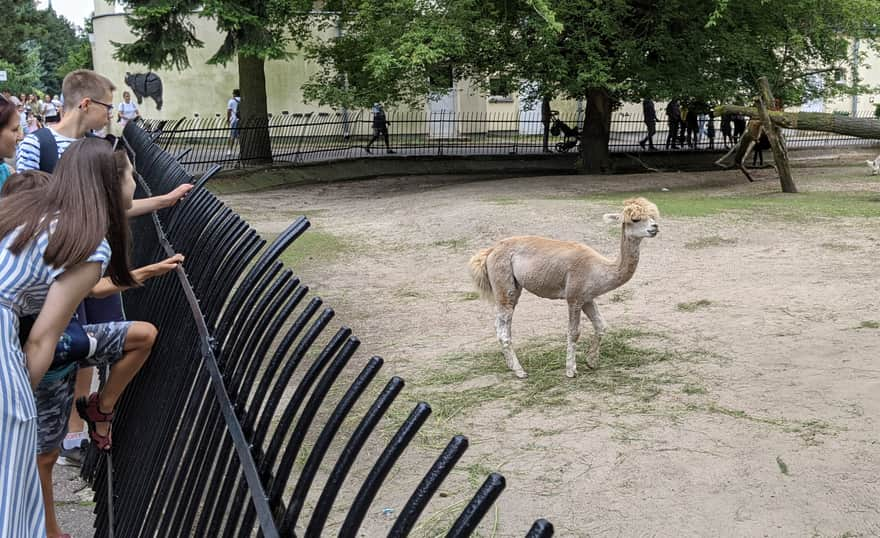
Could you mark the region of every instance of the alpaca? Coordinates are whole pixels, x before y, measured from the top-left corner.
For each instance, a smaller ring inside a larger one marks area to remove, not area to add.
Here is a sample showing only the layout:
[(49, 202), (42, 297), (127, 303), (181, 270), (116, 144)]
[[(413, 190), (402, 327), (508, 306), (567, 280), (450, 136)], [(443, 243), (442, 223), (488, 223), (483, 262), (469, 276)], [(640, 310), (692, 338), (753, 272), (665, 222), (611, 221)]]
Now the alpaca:
[(869, 170), (870, 175), (876, 175), (880, 174), (880, 155), (872, 161), (868, 160), (864, 161), (867, 163)]
[(658, 235), (659, 212), (655, 204), (643, 198), (625, 200), (623, 212), (604, 215), (605, 222), (622, 223), (621, 250), (619, 260), (609, 260), (588, 246), (575, 242), (561, 241), (535, 236), (510, 237), (480, 251), (471, 258), (469, 265), (472, 279), (483, 297), (495, 305), (495, 328), (507, 365), (518, 378), (526, 378), (527, 374), (519, 362), (512, 346), (511, 331), (513, 313), (523, 288), (542, 298), (567, 300), (569, 316), (566, 359), (566, 377), (573, 377), (577, 374), (576, 345), (579, 338), (580, 312), (584, 312), (593, 324), (595, 336), (587, 353), (586, 364), (591, 370), (598, 367), (600, 341), (607, 327), (594, 301), (597, 297), (619, 287), (631, 279), (638, 264), (641, 239)]

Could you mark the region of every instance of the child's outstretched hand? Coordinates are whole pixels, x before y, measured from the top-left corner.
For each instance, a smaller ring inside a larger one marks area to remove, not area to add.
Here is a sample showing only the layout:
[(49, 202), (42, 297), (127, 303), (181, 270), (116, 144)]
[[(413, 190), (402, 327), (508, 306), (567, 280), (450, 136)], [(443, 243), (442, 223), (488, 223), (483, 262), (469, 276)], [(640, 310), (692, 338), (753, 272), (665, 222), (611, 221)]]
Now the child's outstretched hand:
[(162, 196), (163, 203), (164, 207), (169, 207), (174, 205), (188, 193), (194, 186), (192, 183), (185, 183), (180, 185), (173, 190)]
[(175, 254), (175, 255), (156, 263), (145, 266), (137, 269), (132, 272), (139, 284), (143, 284), (148, 279), (163, 275), (173, 270), (184, 261), (185, 257), (181, 254)]

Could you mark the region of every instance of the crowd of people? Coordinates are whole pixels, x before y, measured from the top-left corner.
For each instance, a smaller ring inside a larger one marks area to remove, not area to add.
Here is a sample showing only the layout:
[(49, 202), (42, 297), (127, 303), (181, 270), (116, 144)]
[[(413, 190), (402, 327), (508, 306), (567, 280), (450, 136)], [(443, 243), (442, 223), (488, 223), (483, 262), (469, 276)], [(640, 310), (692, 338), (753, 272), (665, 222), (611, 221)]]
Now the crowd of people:
[[(667, 135), (665, 141), (665, 150), (683, 148), (697, 149), (701, 147), (711, 150), (715, 150), (716, 126), (716, 119), (712, 105), (694, 100), (684, 103), (677, 99), (672, 99), (666, 106)], [(747, 118), (741, 114), (722, 114), (720, 119), (721, 143), (725, 150), (737, 144), (746, 130)], [(654, 103), (651, 99), (646, 98), (642, 100), (643, 120), (647, 129), (647, 135), (638, 142), (643, 149), (657, 150), (653, 139), (656, 133), (656, 125), (658, 120)], [(705, 138), (705, 146), (700, 142)]]
[[(3, 98), (15, 106), (21, 128), (21, 132), (25, 135), (33, 133), (39, 129), (59, 123), (64, 106), (63, 91), (61, 96), (57, 95), (33, 93), (16, 96), (11, 94), (8, 90), (4, 90), (2, 94)], [(131, 101), (131, 94), (125, 90), (122, 95), (122, 99), (117, 106), (115, 119), (120, 125), (123, 129), (126, 123), (140, 118), (140, 112), (137, 104)]]
[[(133, 158), (122, 139), (100, 136), (111, 121), (130, 121), (138, 116), (136, 106), (113, 107), (114, 83), (94, 71), (77, 70), (64, 77), (61, 99), (4, 95), (0, 100), (0, 157), (7, 162), (0, 165), (0, 385), (0, 493), (0, 536), (32, 538), (70, 538), (60, 528), (54, 513), (52, 471), (57, 462), (78, 465), (88, 442), (103, 451), (111, 451), (114, 408), (120, 395), (147, 360), (158, 333), (152, 323), (125, 320), (119, 293), (172, 270), (184, 261), (180, 254), (144, 267), (130, 268), (128, 254), (132, 240), (126, 219), (176, 204), (193, 186), (184, 185), (165, 195), (134, 199)], [(100, 365), (110, 368), (106, 382), (93, 392), (93, 368)]]

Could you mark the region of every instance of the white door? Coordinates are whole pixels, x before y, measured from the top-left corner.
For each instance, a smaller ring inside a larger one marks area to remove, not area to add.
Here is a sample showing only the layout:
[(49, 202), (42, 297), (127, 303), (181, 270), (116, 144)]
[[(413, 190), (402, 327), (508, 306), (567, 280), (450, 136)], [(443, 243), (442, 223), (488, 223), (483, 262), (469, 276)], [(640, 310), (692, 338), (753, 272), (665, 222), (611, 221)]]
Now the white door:
[(435, 95), (429, 98), (429, 127), (428, 131), (431, 138), (452, 138), (457, 136), (457, 130), (455, 108), (455, 94), (454, 89), (450, 89), (446, 94), (440, 95)]

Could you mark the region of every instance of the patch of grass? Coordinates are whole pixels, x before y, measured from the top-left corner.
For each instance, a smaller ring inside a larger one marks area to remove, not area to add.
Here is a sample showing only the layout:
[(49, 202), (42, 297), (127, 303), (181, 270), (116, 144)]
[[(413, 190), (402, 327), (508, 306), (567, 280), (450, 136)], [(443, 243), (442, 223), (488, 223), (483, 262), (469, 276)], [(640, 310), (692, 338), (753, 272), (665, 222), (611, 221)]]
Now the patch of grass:
[(796, 433), (809, 445), (817, 445), (821, 442), (816, 438), (820, 435), (832, 435), (839, 429), (824, 421), (816, 419), (804, 420), (792, 420), (774, 417), (763, 417), (750, 414), (742, 410), (734, 409), (711, 403), (707, 406), (703, 407), (696, 405), (686, 406), (690, 410), (703, 411), (725, 415), (730, 417), (767, 425), (778, 428), (785, 433)]
[(717, 235), (715, 236), (709, 236), (700, 238), (690, 241), (684, 245), (685, 248), (693, 250), (728, 245), (732, 245), (736, 244), (736, 239), (727, 239)]
[(464, 238), (458, 238), (456, 239), (451, 239), (435, 241), (429, 245), (433, 247), (448, 248), (454, 250), (462, 250), (468, 247), (468, 240)]
[(823, 243), (819, 246), (826, 249), (839, 252), (852, 252), (856, 251), (861, 250), (859, 246), (846, 243)]
[(860, 329), (880, 329), (880, 322), (872, 320), (866, 320), (868, 321), (863, 321), (855, 328)]
[(313, 228), (308, 230), (291, 244), (281, 256), (280, 260), (296, 271), (300, 266), (318, 263), (326, 263), (334, 261), (340, 256), (353, 250), (351, 245), (346, 239)]
[(782, 459), (780, 456), (776, 456), (776, 461), (780, 470), (781, 473), (787, 476), (789, 476), (789, 469), (787, 465)]
[[(652, 193), (649, 197), (659, 208), (662, 216), (673, 217), (704, 217), (717, 215), (723, 213), (740, 213), (747, 217), (768, 218), (788, 220), (813, 220), (817, 218), (838, 217), (880, 217), (880, 195), (872, 191), (816, 191), (788, 194), (777, 192), (767, 192), (756, 194), (725, 194), (702, 190), (691, 189), (679, 191)], [(591, 197), (584, 200), (592, 203), (601, 202), (616, 206), (629, 197), (642, 195), (642, 193), (616, 193), (612, 196)]]
[(522, 199), (506, 198), (500, 197), (502, 198), (497, 198), (490, 200), (490, 203), (497, 205), (519, 205), (523, 203)]
[(470, 301), (477, 300), (480, 298), (480, 294), (477, 292), (470, 291), (472, 292), (465, 292), (460, 295), (462, 301)]
[(626, 289), (617, 291), (611, 295), (609, 301), (613, 303), (621, 303), (632, 299), (634, 295), (634, 291), (630, 289)]
[(464, 470), (467, 474), (469, 484), (473, 487), (479, 487), (485, 480), (488, 475), (497, 470), (481, 463), (474, 463), (464, 468)]
[(697, 301), (691, 302), (678, 303), (676, 306), (676, 309), (683, 312), (693, 312), (701, 308), (709, 306), (712, 304), (710, 300), (702, 299)]
[(425, 293), (415, 290), (407, 288), (399, 288), (392, 291), (392, 296), (399, 299), (417, 299), (425, 297)]
[(705, 394), (708, 392), (707, 389), (701, 386), (688, 383), (682, 386), (682, 391), (684, 394), (693, 395)]

